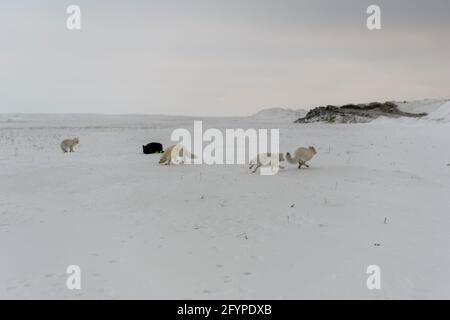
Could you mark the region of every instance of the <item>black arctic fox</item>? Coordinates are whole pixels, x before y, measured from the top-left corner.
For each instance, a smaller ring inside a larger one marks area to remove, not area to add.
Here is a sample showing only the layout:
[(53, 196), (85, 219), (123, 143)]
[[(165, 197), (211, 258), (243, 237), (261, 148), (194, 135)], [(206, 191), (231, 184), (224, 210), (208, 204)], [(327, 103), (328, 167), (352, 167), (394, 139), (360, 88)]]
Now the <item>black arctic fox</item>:
[(145, 154), (148, 154), (163, 153), (163, 145), (159, 143), (153, 142), (144, 146), (144, 145), (142, 146), (144, 155)]

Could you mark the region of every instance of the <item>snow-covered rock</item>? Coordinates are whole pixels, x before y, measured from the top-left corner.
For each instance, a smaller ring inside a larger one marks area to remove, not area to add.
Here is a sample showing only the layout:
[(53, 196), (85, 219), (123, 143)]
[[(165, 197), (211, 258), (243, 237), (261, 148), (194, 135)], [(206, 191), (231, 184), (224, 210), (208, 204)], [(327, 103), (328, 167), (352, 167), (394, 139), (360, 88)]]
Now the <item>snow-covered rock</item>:
[[(330, 105), (325, 107), (318, 107), (311, 110), (307, 113), (305, 117), (298, 119), (296, 123), (312, 123), (316, 122), (335, 123), (366, 123), (374, 121), (388, 123), (396, 123), (396, 121), (407, 123), (413, 123), (420, 119), (427, 120), (437, 118), (442, 118), (442, 113), (446, 113), (446, 109), (443, 105), (449, 100), (429, 99), (406, 102), (408, 101), (399, 102), (390, 102), (380, 103), (376, 102), (367, 104), (352, 104), (340, 106), (334, 106)], [(434, 117), (428, 117), (426, 116), (438, 111)], [(437, 111), (442, 107), (444, 110)]]
[(425, 113), (420, 114), (404, 112), (399, 109), (396, 103), (392, 102), (386, 102), (382, 103), (376, 102), (366, 104), (351, 104), (340, 106), (334, 106), (330, 105), (325, 107), (318, 107), (311, 110), (306, 114), (306, 116), (295, 121), (297, 123), (315, 123), (319, 122), (332, 123), (366, 123), (371, 121), (380, 117), (390, 117), (394, 118), (403, 117), (412, 117), (412, 118), (425, 116)]

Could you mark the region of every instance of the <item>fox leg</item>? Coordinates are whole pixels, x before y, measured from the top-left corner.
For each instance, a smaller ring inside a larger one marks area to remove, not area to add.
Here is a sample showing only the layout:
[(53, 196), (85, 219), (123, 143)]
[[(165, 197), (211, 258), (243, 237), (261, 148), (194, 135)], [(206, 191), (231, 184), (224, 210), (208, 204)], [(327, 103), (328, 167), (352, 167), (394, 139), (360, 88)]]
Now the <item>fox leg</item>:
[(257, 169), (258, 170), (260, 166), (261, 165), (257, 164), (256, 167), (252, 172), (252, 173), (256, 173)]
[(301, 168), (304, 163), (303, 162), (299, 162), (299, 166), (298, 169), (302, 169)]
[(308, 169), (310, 166), (308, 164), (304, 163), (304, 164)]

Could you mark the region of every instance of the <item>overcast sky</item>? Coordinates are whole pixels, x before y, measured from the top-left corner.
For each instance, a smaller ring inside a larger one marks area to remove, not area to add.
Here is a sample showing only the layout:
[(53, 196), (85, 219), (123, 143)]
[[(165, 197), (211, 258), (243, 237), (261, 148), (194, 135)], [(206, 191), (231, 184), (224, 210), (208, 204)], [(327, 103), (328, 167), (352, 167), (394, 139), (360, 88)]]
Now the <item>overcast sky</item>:
[[(382, 100), (406, 100), (426, 98), (450, 98), (450, 0), (391, 0), (385, 1), (337, 0), (201, 0), (95, 0), (2, 0), (0, 6), (0, 113), (133, 113), (187, 115), (247, 115), (268, 107), (308, 108), (319, 105)], [(366, 9), (371, 4), (379, 4), (382, 10), (382, 31), (369, 31), (366, 27)], [(66, 8), (71, 4), (80, 5), (82, 12), (82, 31), (69, 31), (66, 27)]]

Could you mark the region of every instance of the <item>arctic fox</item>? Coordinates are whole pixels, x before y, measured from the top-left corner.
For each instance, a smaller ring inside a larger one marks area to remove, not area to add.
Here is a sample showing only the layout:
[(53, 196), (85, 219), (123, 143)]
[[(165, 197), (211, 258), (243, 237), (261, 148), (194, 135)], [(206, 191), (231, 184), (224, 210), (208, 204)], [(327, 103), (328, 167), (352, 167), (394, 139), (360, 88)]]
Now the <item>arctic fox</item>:
[(289, 163), (294, 164), (298, 164), (299, 166), (299, 170), (303, 165), (309, 168), (309, 166), (306, 162), (312, 159), (317, 153), (314, 147), (310, 146), (309, 148), (299, 148), (295, 151), (294, 156), (293, 158), (290, 153), (286, 153), (286, 159)]
[(249, 170), (252, 170), (252, 173), (254, 173), (262, 166), (269, 165), (269, 163), (273, 172), (274, 167), (277, 163), (277, 159), (278, 157), (278, 161), (279, 168), (284, 169), (279, 163), (285, 161), (283, 153), (277, 154), (266, 153), (264, 154), (259, 154), (256, 159), (251, 160)]
[(185, 147), (181, 144), (177, 144), (171, 146), (167, 148), (161, 156), (159, 162), (159, 164), (164, 164), (169, 165), (173, 163), (178, 164), (183, 164), (187, 157), (193, 159), (197, 158), (197, 157), (189, 152), (186, 147)]
[(61, 148), (64, 153), (70, 152), (74, 152), (74, 146), (78, 145), (79, 143), (79, 138), (75, 138), (73, 139), (67, 139), (61, 142)]

